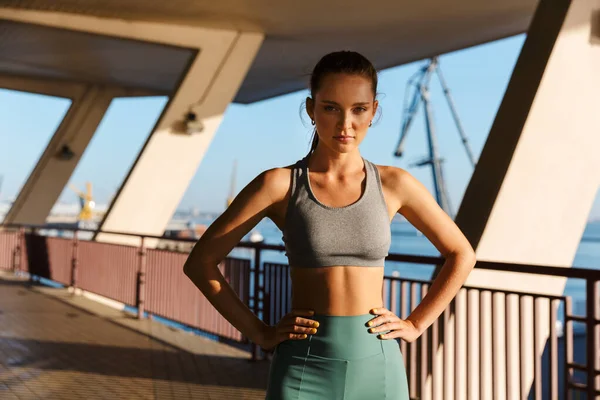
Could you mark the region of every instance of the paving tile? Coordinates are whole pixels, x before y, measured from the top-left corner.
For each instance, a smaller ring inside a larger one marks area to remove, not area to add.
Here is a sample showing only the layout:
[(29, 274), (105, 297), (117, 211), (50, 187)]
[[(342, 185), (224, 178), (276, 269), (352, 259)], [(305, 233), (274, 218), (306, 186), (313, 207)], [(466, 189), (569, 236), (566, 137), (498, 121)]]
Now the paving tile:
[(0, 274), (0, 399), (130, 399), (264, 399), (269, 362), (251, 362), (249, 353), (230, 346), (166, 327), (154, 321), (139, 321), (119, 311), (58, 289), (31, 287), (24, 282)]

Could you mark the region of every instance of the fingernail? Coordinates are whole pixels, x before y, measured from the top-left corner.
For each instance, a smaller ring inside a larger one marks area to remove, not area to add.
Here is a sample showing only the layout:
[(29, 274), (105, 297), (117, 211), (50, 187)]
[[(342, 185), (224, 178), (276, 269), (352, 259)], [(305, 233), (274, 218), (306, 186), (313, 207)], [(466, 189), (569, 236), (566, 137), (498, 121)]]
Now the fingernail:
[(368, 331), (369, 333), (373, 333), (373, 328), (369, 328)]
[(319, 322), (315, 322), (314, 324), (313, 322), (313, 326), (318, 328), (319, 326)]
[(386, 336), (385, 334), (382, 334), (378, 336), (383, 339), (387, 337)]
[(372, 320), (371, 322), (370, 320), (368, 323), (368, 326), (372, 326), (373, 324)]
[(303, 335), (300, 337), (305, 338), (308, 336), (306, 334), (301, 334)]
[(371, 312), (373, 312), (373, 313), (377, 312), (377, 309), (372, 309)]
[(315, 328), (311, 329), (311, 333), (313, 334), (317, 332), (317, 329), (313, 329)]

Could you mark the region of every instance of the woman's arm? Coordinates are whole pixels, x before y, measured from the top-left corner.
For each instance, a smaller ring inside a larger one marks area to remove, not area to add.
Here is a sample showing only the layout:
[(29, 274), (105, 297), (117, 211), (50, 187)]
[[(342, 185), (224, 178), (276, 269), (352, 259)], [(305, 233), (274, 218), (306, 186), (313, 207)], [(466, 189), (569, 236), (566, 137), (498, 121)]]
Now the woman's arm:
[(425, 187), (407, 171), (395, 167), (394, 176), (394, 189), (400, 204), (398, 212), (427, 237), (446, 260), (438, 275), (432, 283), (426, 296), (408, 317), (407, 321), (413, 324), (419, 334), (423, 332), (434, 322), (450, 303), (466, 280), (476, 261), (475, 254), (469, 242), (455, 223), (441, 208)]
[(272, 169), (262, 173), (249, 183), (238, 195), (224, 213), (215, 220), (201, 237), (192, 250), (184, 266), (184, 272), (200, 290), (220, 314), (244, 335), (254, 342), (260, 344), (262, 337), (268, 326), (261, 321), (241, 300), (224, 278), (217, 266), (250, 230), (267, 215), (273, 204), (281, 199), (289, 188), (289, 172), (284, 169)]
[(416, 340), (440, 315), (447, 307), (466, 280), (476, 261), (475, 254), (469, 242), (454, 222), (440, 207), (423, 185), (405, 170), (393, 167), (380, 167), (380, 174), (388, 211), (401, 214), (433, 243), (445, 259), (442, 269), (430, 287), (427, 294), (420, 303), (404, 321), (385, 307), (370, 310), (376, 317), (366, 323), (370, 333), (386, 332), (377, 336), (382, 339), (402, 339), (409, 342)]

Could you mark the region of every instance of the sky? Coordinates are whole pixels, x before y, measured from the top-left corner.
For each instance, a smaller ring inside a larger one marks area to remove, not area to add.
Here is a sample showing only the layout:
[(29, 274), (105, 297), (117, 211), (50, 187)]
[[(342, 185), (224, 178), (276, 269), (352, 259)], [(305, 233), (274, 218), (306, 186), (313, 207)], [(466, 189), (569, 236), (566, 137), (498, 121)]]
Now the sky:
[[(312, 131), (310, 121), (301, 107), (309, 92), (305, 90), (248, 105), (231, 104), (227, 109), (222, 123), (179, 205), (184, 210), (193, 208), (209, 212), (222, 212), (229, 192), (233, 163), (237, 160), (237, 192), (264, 169), (292, 164), (308, 152)], [(513, 37), (443, 55), (439, 58), (441, 70), (453, 97), (457, 111), (474, 154), (478, 158), (493, 122), (526, 35)], [(166, 97), (115, 98), (72, 176), (70, 183), (83, 190), (86, 181), (92, 182), (95, 201), (100, 204), (108, 203), (126, 175), (167, 101)], [(24, 183), (70, 105), (70, 100), (0, 89), (0, 175), (4, 176), (0, 192), (0, 202), (13, 199)], [(408, 79), (426, 63), (421, 61), (380, 71), (378, 93), (381, 111), (360, 147), (361, 154), (372, 162), (405, 168), (433, 192), (430, 167), (416, 167), (411, 165), (428, 155), (423, 112), (419, 112), (407, 137), (404, 156), (398, 159), (393, 154), (399, 139)], [(438, 81), (435, 76), (431, 84), (431, 99), (439, 150), (444, 160), (444, 172), (453, 210), (457, 210), (472, 173), (472, 169)], [(77, 203), (77, 196), (67, 186), (57, 201), (65, 203)], [(600, 196), (597, 196), (589, 218), (600, 219)]]

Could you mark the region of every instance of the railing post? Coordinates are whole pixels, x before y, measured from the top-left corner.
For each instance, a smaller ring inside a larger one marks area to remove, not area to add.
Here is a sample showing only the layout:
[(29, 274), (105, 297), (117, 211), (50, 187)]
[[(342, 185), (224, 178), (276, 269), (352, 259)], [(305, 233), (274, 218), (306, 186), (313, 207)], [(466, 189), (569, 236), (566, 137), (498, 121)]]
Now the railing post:
[(79, 245), (78, 236), (78, 230), (73, 231), (72, 257), (71, 262), (71, 285), (73, 289), (73, 293), (75, 293), (77, 286), (77, 278), (78, 256), (78, 249)]
[(264, 303), (263, 311), (264, 315), (263, 320), (265, 323), (270, 325), (276, 323), (271, 317), (272, 316), (271, 301), (271, 294), (266, 292), (265, 292), (263, 296), (263, 305)]
[(23, 228), (19, 228), (17, 235), (17, 244), (13, 252), (13, 263), (12, 267), (14, 275), (15, 274), (17, 274), (20, 269), (20, 267), (22, 256), (22, 241), (24, 233), (22, 232), (24, 232)]
[(18, 255), (19, 259), (17, 266), (20, 275), (24, 273), (24, 264), (26, 247), (26, 243), (25, 238), (26, 238), (25, 229), (20, 227), (19, 232), (18, 242), (19, 244), (19, 251)]
[(595, 372), (598, 361), (597, 359), (596, 334), (596, 324), (595, 320), (597, 315), (597, 311), (599, 306), (600, 297), (598, 292), (596, 283), (597, 282), (590, 278), (586, 280), (586, 321), (587, 373), (587, 398), (591, 399), (595, 398), (596, 390), (596, 376)]
[[(254, 300), (253, 305), (253, 310), (256, 316), (260, 318), (259, 314), (260, 312), (259, 302), (260, 288), (260, 283), (259, 278), (261, 258), (261, 251), (258, 246), (254, 248), (254, 272), (253, 287), (252, 296)], [(252, 361), (258, 361), (259, 357), (260, 350), (258, 345), (252, 342)]]
[(573, 324), (571, 319), (572, 315), (572, 306), (571, 297), (567, 296), (565, 299), (564, 308), (565, 322), (563, 331), (563, 335), (565, 343), (565, 356), (564, 365), (565, 369), (564, 380), (564, 399), (569, 400), (571, 399), (570, 395), (571, 391), (570, 385), (573, 377), (573, 371), (570, 366), (573, 362)]
[(141, 237), (141, 241), (138, 254), (138, 267), (136, 299), (137, 309), (137, 319), (144, 319), (145, 292), (146, 261), (146, 253), (144, 241), (144, 237)]
[[(35, 227), (34, 227), (29, 230), (30, 239), (34, 240), (33, 237), (35, 236), (39, 236), (39, 230)], [(36, 279), (34, 278), (34, 274), (32, 274), (31, 268), (32, 267), (28, 268), (29, 284), (34, 286)], [(39, 276), (37, 279), (38, 283), (40, 281)], [(24, 235), (24, 239), (23, 243), (25, 243), (25, 237)], [(20, 253), (23, 254), (23, 251)], [(29, 264), (29, 259), (28, 262)]]
[(595, 320), (594, 329), (594, 343), (593, 347), (595, 350), (595, 369), (596, 377), (594, 382), (596, 391), (595, 395), (598, 396), (600, 389), (600, 356), (599, 352), (600, 344), (600, 281), (593, 281), (595, 295), (594, 300), (593, 315)]

